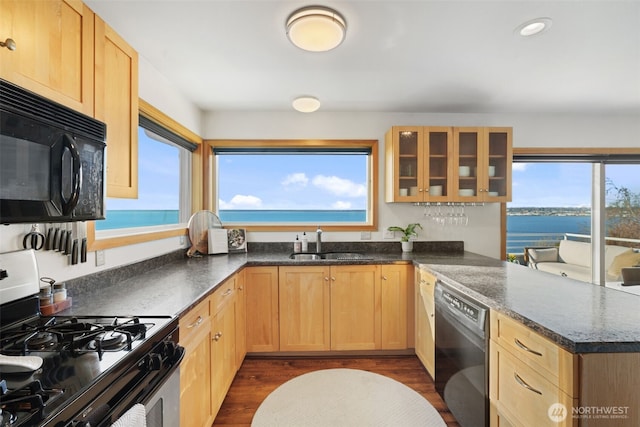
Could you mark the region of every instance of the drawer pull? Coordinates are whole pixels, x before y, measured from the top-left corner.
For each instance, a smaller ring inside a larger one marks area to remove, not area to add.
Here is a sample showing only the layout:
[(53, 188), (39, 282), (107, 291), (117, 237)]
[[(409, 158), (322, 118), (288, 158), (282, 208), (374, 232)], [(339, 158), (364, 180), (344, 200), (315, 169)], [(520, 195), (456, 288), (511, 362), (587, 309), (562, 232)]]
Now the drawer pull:
[(199, 326), (203, 321), (203, 320), (202, 316), (198, 316), (198, 317), (195, 322), (194, 322), (187, 326), (187, 328), (191, 328)]
[(522, 349), (537, 356), (542, 356), (542, 353), (539, 352), (531, 349), (524, 344), (516, 338), (514, 338), (514, 341), (517, 346)]
[(228, 289), (221, 295), (224, 297), (225, 297), (231, 294), (233, 290), (232, 289)]
[(540, 395), (542, 395), (542, 392), (532, 387), (525, 382), (518, 374), (514, 372), (514, 377), (517, 383), (519, 384), (523, 387), (531, 391)]
[(223, 335), (222, 332), (218, 332), (213, 336), (213, 340), (217, 342), (222, 336)]

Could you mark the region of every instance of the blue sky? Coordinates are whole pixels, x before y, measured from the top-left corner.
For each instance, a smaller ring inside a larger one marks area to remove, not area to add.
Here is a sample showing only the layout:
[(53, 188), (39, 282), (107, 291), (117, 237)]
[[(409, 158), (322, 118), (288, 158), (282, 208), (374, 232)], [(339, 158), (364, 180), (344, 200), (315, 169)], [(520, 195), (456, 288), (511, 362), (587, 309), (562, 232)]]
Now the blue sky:
[(158, 210), (179, 210), (179, 149), (174, 146), (149, 138), (142, 127), (138, 127), (138, 133), (139, 155), (138, 153), (139, 171), (144, 171), (138, 174), (139, 183), (139, 199), (120, 199), (108, 198), (106, 204), (107, 210), (135, 210), (139, 209)]
[(363, 154), (357, 155), (274, 155), (265, 156), (261, 155), (222, 155), (219, 159), (219, 176), (224, 177), (219, 184), (219, 209), (303, 209), (307, 210), (328, 209), (366, 209), (367, 192), (366, 173), (367, 156)]
[[(591, 164), (581, 163), (514, 163), (512, 175), (512, 202), (507, 206), (512, 207), (587, 207), (591, 205)], [(606, 165), (606, 176), (611, 179), (616, 186), (629, 188), (632, 192), (640, 193), (640, 165)]]

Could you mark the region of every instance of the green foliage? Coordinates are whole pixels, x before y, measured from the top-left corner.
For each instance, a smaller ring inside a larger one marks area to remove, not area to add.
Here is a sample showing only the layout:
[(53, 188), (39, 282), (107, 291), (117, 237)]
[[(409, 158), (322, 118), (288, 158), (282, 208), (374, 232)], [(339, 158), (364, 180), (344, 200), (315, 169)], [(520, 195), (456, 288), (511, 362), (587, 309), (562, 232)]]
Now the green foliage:
[(392, 226), (388, 227), (388, 231), (398, 231), (403, 233), (403, 235), (400, 240), (404, 242), (409, 242), (410, 237), (419, 235), (415, 230), (418, 226), (421, 230), (423, 227), (418, 223), (411, 223), (406, 228), (402, 228), (397, 226)]
[[(640, 194), (634, 193), (626, 187), (617, 187), (611, 180), (607, 179), (607, 195), (614, 193), (614, 200), (607, 205), (606, 212), (608, 225), (607, 236), (612, 237), (635, 239), (640, 239)], [(631, 242), (616, 242), (617, 245), (635, 247), (638, 245)]]

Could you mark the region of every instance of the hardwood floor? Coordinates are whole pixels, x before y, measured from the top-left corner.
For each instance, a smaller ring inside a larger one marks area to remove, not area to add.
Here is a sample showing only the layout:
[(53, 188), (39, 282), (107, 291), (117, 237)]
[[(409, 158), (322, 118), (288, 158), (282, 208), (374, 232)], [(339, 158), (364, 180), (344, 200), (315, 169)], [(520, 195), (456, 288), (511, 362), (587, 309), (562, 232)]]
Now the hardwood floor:
[(238, 427), (249, 427), (254, 414), (263, 400), (280, 385), (289, 380), (305, 373), (321, 369), (342, 368), (360, 369), (380, 374), (398, 381), (410, 387), (423, 396), (438, 410), (448, 427), (459, 427), (436, 391), (432, 380), (415, 356), (390, 357), (314, 358), (246, 358), (235, 378), (216, 418), (213, 426)]

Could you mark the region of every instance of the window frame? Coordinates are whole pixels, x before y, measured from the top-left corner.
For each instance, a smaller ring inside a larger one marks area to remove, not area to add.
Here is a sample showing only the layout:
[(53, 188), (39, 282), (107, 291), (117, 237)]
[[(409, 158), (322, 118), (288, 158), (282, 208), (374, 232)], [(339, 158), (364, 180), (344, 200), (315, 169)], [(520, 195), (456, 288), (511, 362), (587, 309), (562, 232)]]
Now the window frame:
[[(202, 187), (202, 171), (201, 160), (202, 138), (194, 133), (142, 99), (139, 99), (139, 115), (155, 122), (198, 146), (192, 154), (191, 181), (191, 213), (201, 208), (201, 193), (196, 190)], [(112, 237), (96, 238), (95, 221), (87, 221), (87, 251), (95, 251), (124, 246), (174, 237), (188, 235), (188, 229), (182, 225), (170, 226), (161, 230), (141, 231), (141, 227), (124, 232), (120, 235)], [(107, 182), (105, 178), (105, 187)]]
[[(379, 165), (378, 140), (243, 140), (217, 139), (215, 140), (204, 140), (202, 145), (205, 153), (204, 166), (204, 181), (203, 196), (205, 208), (218, 213), (217, 174), (217, 157), (214, 153), (214, 148), (258, 149), (262, 148), (303, 149), (307, 150), (315, 148), (319, 149), (347, 149), (351, 148), (358, 149), (366, 148), (370, 150), (368, 165), (368, 175), (367, 190), (369, 195), (367, 210), (370, 215), (367, 223), (349, 224), (320, 224), (325, 231), (376, 231), (378, 226), (379, 176)], [(289, 223), (281, 224), (229, 224), (229, 226), (240, 227), (250, 231), (300, 231), (315, 230), (316, 225)]]
[[(603, 158), (605, 164), (607, 157), (622, 159), (626, 156), (633, 156), (635, 160), (630, 159), (629, 163), (636, 163), (640, 157), (640, 148), (624, 148), (620, 147), (606, 148), (542, 148), (517, 148), (513, 147), (513, 153), (514, 159), (520, 160), (528, 157), (540, 159), (542, 157), (548, 158), (550, 162), (573, 158), (579, 161), (579, 159), (586, 163), (598, 163), (597, 158)], [(506, 261), (507, 253), (507, 202), (502, 202), (500, 208), (500, 229), (501, 237), (500, 258)], [(592, 173), (590, 184), (592, 189), (594, 185), (594, 174)], [(604, 242), (603, 236), (595, 236), (597, 241)], [(604, 280), (598, 285), (605, 286)], [(591, 220), (593, 224), (593, 216)]]

